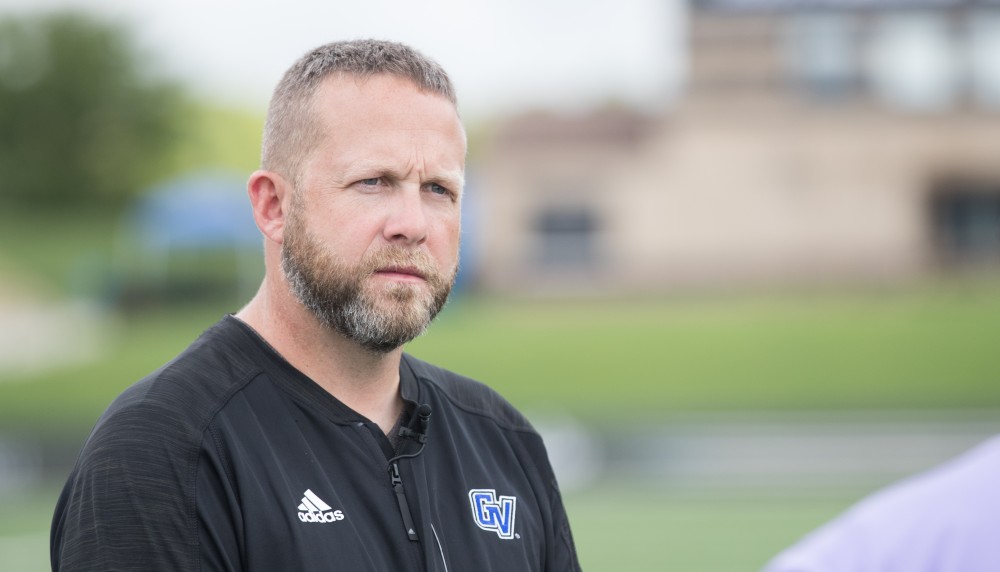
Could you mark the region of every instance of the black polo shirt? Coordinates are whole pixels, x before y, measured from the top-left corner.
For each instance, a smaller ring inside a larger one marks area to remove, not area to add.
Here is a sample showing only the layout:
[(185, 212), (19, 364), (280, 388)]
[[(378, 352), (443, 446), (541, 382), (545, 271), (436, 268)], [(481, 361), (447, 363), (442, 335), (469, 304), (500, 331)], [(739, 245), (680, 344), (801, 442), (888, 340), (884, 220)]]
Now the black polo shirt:
[(401, 436), (395, 446), (371, 421), (344, 405), (282, 358), (248, 326), (229, 315), (207, 331), (173, 361), (123, 392), (102, 416), (88, 440), (57, 504), (52, 530), (51, 554), (53, 570), (88, 570), (419, 571), (562, 571), (579, 569), (566, 514), (541, 438), (512, 406), (487, 386), (404, 355), (400, 367), (401, 394), (407, 406)]

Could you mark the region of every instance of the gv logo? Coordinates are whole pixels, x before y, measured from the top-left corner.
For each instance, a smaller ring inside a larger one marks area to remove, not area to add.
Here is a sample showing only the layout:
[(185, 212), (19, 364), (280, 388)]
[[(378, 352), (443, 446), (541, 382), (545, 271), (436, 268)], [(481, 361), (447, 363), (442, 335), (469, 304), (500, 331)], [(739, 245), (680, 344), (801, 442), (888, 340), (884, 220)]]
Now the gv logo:
[(515, 519), (516, 497), (512, 496), (497, 496), (494, 489), (473, 489), (468, 492), (475, 522), (480, 529), (496, 532), (501, 539), (511, 539), (515, 537), (514, 528)]

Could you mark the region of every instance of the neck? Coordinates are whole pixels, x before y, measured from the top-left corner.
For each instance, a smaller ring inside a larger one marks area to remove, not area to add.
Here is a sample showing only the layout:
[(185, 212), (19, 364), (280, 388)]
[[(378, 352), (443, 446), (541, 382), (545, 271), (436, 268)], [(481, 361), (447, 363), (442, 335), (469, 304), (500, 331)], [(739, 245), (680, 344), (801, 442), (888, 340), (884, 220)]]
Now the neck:
[(399, 370), (402, 348), (383, 354), (370, 351), (323, 324), (286, 289), (276, 289), (265, 282), (256, 295), (236, 316), (254, 329), (291, 364), (344, 404), (378, 424), (384, 433), (388, 433), (402, 412), (403, 404), (399, 388)]

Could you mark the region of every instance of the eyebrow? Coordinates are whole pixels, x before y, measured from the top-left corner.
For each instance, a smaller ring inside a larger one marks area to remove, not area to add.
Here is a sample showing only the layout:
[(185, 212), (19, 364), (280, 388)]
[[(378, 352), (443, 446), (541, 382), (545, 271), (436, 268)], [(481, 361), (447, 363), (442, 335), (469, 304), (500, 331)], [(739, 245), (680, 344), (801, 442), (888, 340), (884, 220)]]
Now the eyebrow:
[[(344, 172), (347, 178), (354, 179), (370, 175), (377, 174), (380, 176), (387, 176), (397, 179), (402, 178), (398, 170), (379, 163), (357, 162), (349, 166)], [(423, 183), (438, 183), (447, 186), (454, 186), (456, 190), (464, 189), (465, 183), (464, 171), (459, 170), (448, 170), (439, 172), (429, 176), (422, 180)]]
[(449, 187), (454, 187), (453, 190), (458, 191), (464, 189), (465, 185), (465, 181), (464, 174), (460, 172), (456, 173), (446, 173), (438, 176), (428, 177), (427, 182), (442, 184)]

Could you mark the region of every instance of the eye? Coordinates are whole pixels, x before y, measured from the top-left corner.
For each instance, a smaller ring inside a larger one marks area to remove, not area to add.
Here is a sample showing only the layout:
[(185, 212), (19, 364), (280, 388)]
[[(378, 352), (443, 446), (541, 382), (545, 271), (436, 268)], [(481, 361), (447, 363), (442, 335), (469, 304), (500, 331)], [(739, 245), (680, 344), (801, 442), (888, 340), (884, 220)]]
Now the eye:
[(380, 178), (369, 178), (365, 179), (361, 179), (360, 184), (367, 186), (375, 186), (379, 184), (380, 180)]
[(442, 195), (452, 195), (451, 191), (447, 188), (439, 184), (435, 183), (431, 183), (429, 186), (429, 189), (432, 193)]

